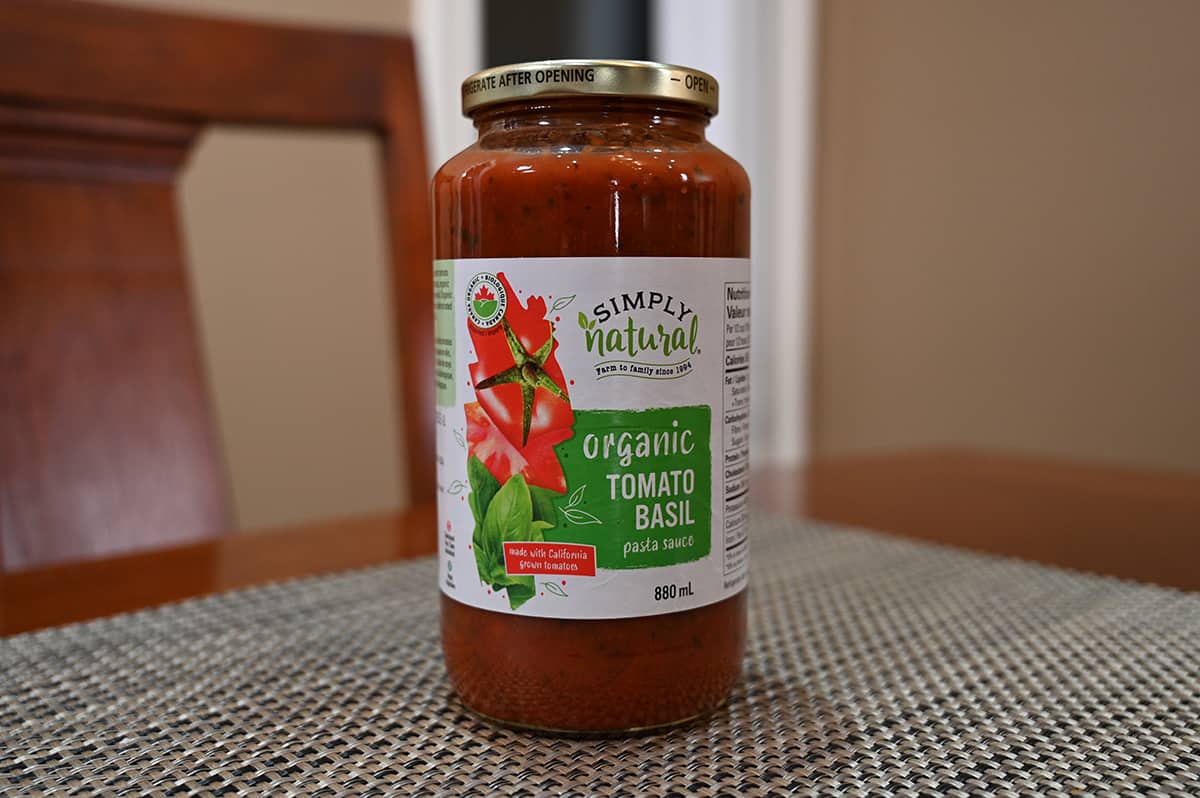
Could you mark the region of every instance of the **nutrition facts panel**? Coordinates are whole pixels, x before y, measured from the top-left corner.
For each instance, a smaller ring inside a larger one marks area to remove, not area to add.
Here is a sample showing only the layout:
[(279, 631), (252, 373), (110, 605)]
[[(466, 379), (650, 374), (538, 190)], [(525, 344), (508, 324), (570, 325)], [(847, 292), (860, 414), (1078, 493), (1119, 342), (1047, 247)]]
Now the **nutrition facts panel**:
[(724, 572), (727, 576), (745, 572), (747, 548), (749, 471), (750, 353), (750, 325), (751, 315), (749, 282), (725, 282), (723, 405), (724, 459), (721, 472), (724, 489), (724, 528), (723, 532)]

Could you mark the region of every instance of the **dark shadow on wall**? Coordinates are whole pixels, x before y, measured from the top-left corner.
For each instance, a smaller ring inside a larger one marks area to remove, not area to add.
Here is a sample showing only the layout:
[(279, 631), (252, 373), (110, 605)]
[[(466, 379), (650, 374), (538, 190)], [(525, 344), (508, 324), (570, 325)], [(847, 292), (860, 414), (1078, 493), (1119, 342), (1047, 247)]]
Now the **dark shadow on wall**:
[(485, 62), (488, 67), (523, 61), (563, 58), (597, 58), (648, 59), (650, 45), (649, 0), (486, 0), (485, 5)]

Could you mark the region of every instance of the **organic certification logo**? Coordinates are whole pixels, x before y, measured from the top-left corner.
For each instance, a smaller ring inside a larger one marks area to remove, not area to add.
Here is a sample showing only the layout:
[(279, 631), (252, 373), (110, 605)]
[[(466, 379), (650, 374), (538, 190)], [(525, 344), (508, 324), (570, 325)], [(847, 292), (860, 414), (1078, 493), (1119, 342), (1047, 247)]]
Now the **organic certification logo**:
[(490, 273), (478, 273), (470, 280), (467, 287), (467, 314), (470, 321), (479, 329), (489, 329), (499, 324), (504, 317), (507, 306), (507, 292), (498, 278)]

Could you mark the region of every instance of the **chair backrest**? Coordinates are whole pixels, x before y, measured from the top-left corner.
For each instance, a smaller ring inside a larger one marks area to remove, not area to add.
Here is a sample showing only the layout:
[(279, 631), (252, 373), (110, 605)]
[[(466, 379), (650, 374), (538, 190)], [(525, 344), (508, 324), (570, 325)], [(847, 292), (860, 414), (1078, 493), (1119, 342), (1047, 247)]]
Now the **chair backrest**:
[(432, 297), (427, 176), (412, 45), (409, 38), (236, 22), (61, 0), (3, 0), (0, 4), (0, 569), (12, 570), (225, 534), (230, 526), (229, 501), (192, 314), (180, 232), (175, 180), (198, 132), (211, 123), (359, 129), (375, 132), (382, 141), (398, 374), (409, 486), (414, 501), (431, 500), (434, 492), (432, 406), (431, 369)]

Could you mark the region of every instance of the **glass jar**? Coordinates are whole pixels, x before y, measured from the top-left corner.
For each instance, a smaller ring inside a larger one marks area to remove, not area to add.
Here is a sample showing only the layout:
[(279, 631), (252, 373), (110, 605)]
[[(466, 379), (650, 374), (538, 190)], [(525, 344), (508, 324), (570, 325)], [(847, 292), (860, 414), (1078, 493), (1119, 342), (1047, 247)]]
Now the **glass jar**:
[(717, 108), (717, 81), (693, 69), (629, 61), (560, 61), (512, 65), (477, 73), (463, 83), (463, 106), (478, 131), (478, 141), (443, 165), (434, 178), (441, 611), (445, 659), (452, 683), (469, 709), (505, 724), (560, 732), (605, 733), (658, 727), (694, 718), (722, 705), (739, 676), (745, 636), (750, 214), (748, 177), (738, 163), (705, 140), (705, 128)]

